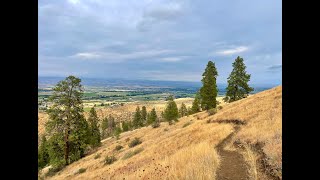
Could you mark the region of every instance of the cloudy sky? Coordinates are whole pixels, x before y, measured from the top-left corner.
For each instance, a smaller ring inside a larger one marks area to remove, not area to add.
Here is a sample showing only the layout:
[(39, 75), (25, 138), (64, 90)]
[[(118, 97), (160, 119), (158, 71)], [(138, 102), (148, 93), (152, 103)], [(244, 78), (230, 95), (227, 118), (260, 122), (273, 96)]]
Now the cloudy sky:
[(251, 83), (260, 84), (282, 84), (282, 5), (280, 0), (173, 0), (58, 0), (39, 0), (38, 29), (38, 66), (39, 76), (66, 76), (71, 74), (82, 77), (165, 80), (192, 81), (199, 81), (208, 61), (212, 60), (216, 65), (219, 75), (217, 79), (218, 83), (225, 83), (232, 69), (232, 63), (237, 56), (243, 57), (248, 71), (251, 75)]

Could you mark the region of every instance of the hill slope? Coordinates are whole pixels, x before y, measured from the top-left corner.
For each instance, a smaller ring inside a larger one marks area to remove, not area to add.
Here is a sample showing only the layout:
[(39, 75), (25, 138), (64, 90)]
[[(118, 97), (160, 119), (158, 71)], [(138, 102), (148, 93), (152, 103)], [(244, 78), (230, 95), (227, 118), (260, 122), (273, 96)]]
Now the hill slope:
[[(160, 128), (145, 127), (132, 131), (121, 134), (120, 139), (109, 138), (102, 141), (102, 146), (98, 148), (96, 152), (66, 167), (57, 174), (52, 177), (48, 177), (48, 179), (216, 179), (216, 173), (221, 161), (218, 153), (215, 147), (230, 134), (234, 132), (234, 122), (244, 122), (241, 128), (233, 137), (228, 148), (235, 150), (239, 146), (244, 147), (242, 151), (243, 156), (247, 163), (250, 176), (253, 178), (259, 177), (265, 179), (269, 177), (263, 174), (258, 164), (262, 158), (269, 168), (267, 172), (281, 178), (282, 146), (282, 86), (278, 87), (253, 95), (239, 101), (225, 105), (214, 115), (209, 116), (207, 112), (202, 112), (186, 117), (180, 118), (176, 124), (170, 126), (166, 123), (161, 123)], [(105, 157), (115, 155), (117, 160), (112, 165), (104, 165), (104, 161)], [(136, 137), (140, 138), (142, 143), (132, 148), (128, 147), (129, 142)], [(117, 145), (125, 147), (119, 151), (114, 150)], [(86, 169), (85, 173), (77, 173), (80, 168)]]

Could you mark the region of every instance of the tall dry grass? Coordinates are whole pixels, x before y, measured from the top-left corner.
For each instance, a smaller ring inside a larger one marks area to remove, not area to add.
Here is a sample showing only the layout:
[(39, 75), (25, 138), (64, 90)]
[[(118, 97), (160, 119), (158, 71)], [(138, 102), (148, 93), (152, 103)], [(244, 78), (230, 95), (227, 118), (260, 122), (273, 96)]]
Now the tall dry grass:
[[(269, 163), (274, 171), (272, 173), (276, 176), (282, 178), (282, 85), (274, 88), (252, 95), (247, 98), (225, 105), (223, 109), (209, 119), (212, 121), (232, 119), (231, 120), (237, 119), (238, 120), (245, 121), (247, 124), (241, 127), (241, 129), (235, 136), (234, 140), (249, 145), (253, 145), (257, 143), (263, 144), (262, 150), (266, 154), (268, 163)], [(251, 156), (246, 156), (249, 158), (246, 160), (250, 161)], [(255, 168), (251, 168), (252, 170)]]
[[(123, 133), (120, 135), (120, 139), (110, 138), (102, 142), (102, 146), (98, 148), (97, 152), (75, 162), (65, 168), (58, 174), (48, 179), (98, 179), (102, 178), (109, 179), (123, 179), (124, 176), (127, 179), (162, 179), (175, 178), (174, 173), (178, 176), (187, 178), (196, 175), (205, 179), (209, 179), (214, 177), (215, 171), (218, 164), (218, 157), (214, 148), (219, 142), (230, 134), (234, 130), (231, 124), (209, 124), (204, 121), (200, 121), (194, 120), (193, 116), (180, 118), (179, 122), (171, 126), (166, 123), (161, 123), (160, 128), (144, 127), (136, 130)], [(118, 160), (110, 165), (103, 165), (102, 160), (109, 155), (114, 155)], [(136, 137), (140, 138), (142, 143), (132, 148), (129, 148), (127, 138), (133, 139)], [(139, 148), (144, 150), (127, 159), (122, 159), (124, 155)], [(86, 172), (79, 174), (74, 174), (79, 168), (85, 168)], [(113, 151), (118, 144), (125, 147), (119, 151)], [(182, 128), (183, 124), (192, 121), (189, 126)], [(94, 158), (96, 154), (100, 154), (102, 158), (96, 159)]]

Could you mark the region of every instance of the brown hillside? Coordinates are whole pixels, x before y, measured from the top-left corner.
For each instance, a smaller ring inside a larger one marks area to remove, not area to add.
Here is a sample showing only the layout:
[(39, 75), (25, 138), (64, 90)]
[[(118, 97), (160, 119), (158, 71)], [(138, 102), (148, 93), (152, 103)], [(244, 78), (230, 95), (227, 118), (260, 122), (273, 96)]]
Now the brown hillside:
[[(282, 86), (274, 88), (251, 96), (245, 99), (225, 105), (214, 115), (209, 116), (207, 112), (202, 112), (186, 117), (180, 118), (178, 123), (170, 126), (166, 123), (162, 123), (159, 128), (146, 127), (121, 134), (120, 139), (110, 138), (102, 141), (102, 146), (94, 153), (66, 167), (53, 177), (48, 177), (48, 179), (216, 179), (216, 172), (219, 167), (220, 158), (214, 147), (234, 131), (234, 123), (215, 123), (218, 122), (229, 122), (225, 120), (238, 120), (246, 123), (234, 136), (233, 141), (249, 147), (243, 155), (249, 167), (251, 178), (266, 179), (267, 176), (262, 175), (258, 169), (257, 160), (260, 156), (249, 146), (259, 143), (267, 161), (270, 164), (273, 174), (281, 178), (282, 156)], [(141, 138), (142, 144), (132, 148), (128, 148), (128, 143), (135, 137)], [(118, 159), (112, 165), (104, 165), (103, 161), (105, 157), (113, 155)], [(129, 158), (123, 159), (127, 154), (136, 150), (139, 150), (137, 154)], [(125, 148), (119, 151), (114, 151), (115, 145), (121, 145)], [(75, 173), (81, 168), (87, 169), (84, 173), (79, 174)], [(94, 159), (99, 154), (100, 158)], [(230, 149), (235, 148), (230, 145)], [(187, 122), (191, 124), (186, 126)]]

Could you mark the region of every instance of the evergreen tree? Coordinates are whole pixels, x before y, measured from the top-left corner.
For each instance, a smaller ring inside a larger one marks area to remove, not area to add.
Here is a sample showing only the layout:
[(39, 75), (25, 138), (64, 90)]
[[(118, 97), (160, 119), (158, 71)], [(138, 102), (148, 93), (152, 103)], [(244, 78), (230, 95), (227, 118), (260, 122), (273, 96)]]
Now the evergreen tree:
[(70, 135), (70, 162), (72, 162), (76, 161), (81, 158), (84, 157), (85, 151), (88, 145), (89, 143), (90, 145), (90, 139), (91, 135), (90, 134), (89, 125), (85, 118), (82, 114), (79, 114), (78, 118), (77, 116), (78, 121), (75, 125), (74, 123), (74, 130)]
[(61, 167), (65, 164), (64, 153), (65, 155), (64, 149), (65, 151), (64, 134), (62, 134), (54, 133), (48, 140), (48, 148), (49, 160), (50, 166), (51, 164), (53, 168)]
[(118, 138), (119, 140), (120, 135), (122, 131), (120, 125), (121, 124), (117, 125), (114, 131), (114, 133), (113, 133), (117, 140)]
[(250, 82), (250, 77), (251, 75), (246, 73), (246, 67), (243, 61), (243, 59), (238, 56), (232, 65), (233, 69), (229, 77), (228, 78), (228, 85), (226, 89), (227, 90), (226, 95), (227, 96), (223, 99), (227, 102), (231, 102), (236, 101), (243, 98), (246, 98), (250, 92), (254, 90), (253, 88), (248, 85), (249, 80)]
[(216, 107), (216, 100), (218, 89), (217, 90), (216, 80), (218, 73), (214, 63), (211, 61), (209, 61), (206, 68), (204, 73), (203, 74), (202, 83), (203, 85), (200, 90), (201, 101), (201, 105), (202, 109), (207, 110), (211, 109)]
[(132, 124), (133, 122), (133, 127), (136, 128), (142, 127), (143, 125), (141, 112), (139, 106), (137, 106), (133, 121)]
[(192, 104), (191, 110), (191, 114), (193, 114), (199, 112), (200, 112), (200, 95), (197, 93), (194, 100)]
[[(81, 98), (83, 93), (82, 85), (80, 84), (81, 80), (73, 76), (68, 76), (65, 80), (58, 82), (56, 86), (53, 89), (53, 93), (49, 100), (53, 104), (47, 111), (49, 116), (49, 120), (46, 125), (46, 131), (56, 140), (61, 142), (52, 141), (59, 145), (63, 145), (63, 158), (66, 165), (70, 163), (70, 151), (71, 149), (70, 144), (81, 144), (87, 139), (77, 139), (79, 138), (71, 139), (70, 135), (76, 131), (76, 126), (80, 123), (83, 110), (82, 102)], [(58, 158), (55, 154), (54, 157)], [(82, 142), (75, 142), (80, 141)]]
[(101, 127), (101, 134), (102, 138), (105, 138), (106, 136), (106, 130), (108, 127), (108, 117), (106, 117), (102, 120)]
[(48, 146), (46, 138), (43, 134), (41, 138), (41, 143), (38, 150), (38, 168), (40, 169), (47, 165), (49, 163), (49, 159)]
[(147, 111), (145, 106), (142, 106), (141, 115), (141, 117), (143, 124), (146, 124), (147, 120)]
[(89, 142), (92, 147), (96, 147), (100, 145), (101, 143), (101, 138), (98, 124), (99, 120), (96, 112), (93, 106), (90, 111), (89, 117), (88, 120), (89, 124), (90, 138), (90, 142)]
[(114, 117), (110, 114), (108, 120), (108, 134), (106, 135), (111, 136), (113, 132), (116, 127), (116, 125)]
[(147, 120), (148, 125), (149, 125), (157, 121), (157, 116), (155, 108), (154, 107), (148, 115), (148, 122)]
[(189, 106), (188, 109), (188, 115), (194, 114), (192, 112), (192, 110)]
[(122, 128), (123, 132), (125, 132), (129, 130), (129, 123), (125, 121), (123, 121), (122, 124)]
[(165, 120), (169, 122), (170, 125), (172, 122), (172, 120), (177, 121), (178, 121), (178, 117), (179, 115), (177, 106), (171, 95), (168, 99), (167, 105), (165, 110), (164, 112), (164, 116)]
[(186, 105), (183, 103), (182, 103), (179, 111), (180, 117), (186, 116), (188, 113), (188, 111)]

